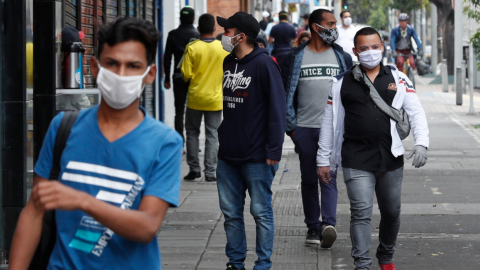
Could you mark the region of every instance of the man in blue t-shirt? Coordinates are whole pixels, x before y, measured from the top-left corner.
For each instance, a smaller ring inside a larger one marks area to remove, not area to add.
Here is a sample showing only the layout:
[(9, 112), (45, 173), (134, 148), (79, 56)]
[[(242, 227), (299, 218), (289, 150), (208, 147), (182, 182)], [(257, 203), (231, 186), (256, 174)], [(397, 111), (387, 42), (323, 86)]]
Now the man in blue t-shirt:
[(20, 216), (13, 240), (10, 258), (10, 269), (27, 269), (31, 261), (40, 239), (44, 211), (55, 210), (56, 226), (56, 243), (49, 259), (48, 270), (61, 269), (161, 269), (159, 248), (156, 236), (169, 205), (177, 206), (179, 201), (182, 138), (173, 130), (149, 116), (139, 105), (139, 97), (145, 85), (153, 83), (157, 69), (154, 63), (157, 45), (160, 35), (153, 25), (143, 20), (132, 18), (122, 18), (98, 31), (98, 58), (91, 59), (91, 68), (102, 96), (100, 105), (80, 112), (71, 132), (60, 160), (60, 173), (57, 181), (48, 181), (52, 169), (55, 138), (64, 114), (59, 115), (52, 120), (35, 167), (35, 178), (31, 196)]
[(279, 14), (280, 23), (272, 28), (269, 39), (269, 44), (274, 44), (274, 48), (271, 55), (277, 58), (277, 60), (280, 55), (287, 54), (290, 52), (293, 42), (296, 37), (296, 31), (294, 27), (288, 23), (288, 13), (282, 10)]

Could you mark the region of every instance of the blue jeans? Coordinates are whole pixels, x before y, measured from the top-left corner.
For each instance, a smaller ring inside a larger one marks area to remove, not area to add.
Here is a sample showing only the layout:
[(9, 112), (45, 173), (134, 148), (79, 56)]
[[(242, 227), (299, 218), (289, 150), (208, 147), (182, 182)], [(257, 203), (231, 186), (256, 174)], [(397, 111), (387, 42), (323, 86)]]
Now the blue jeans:
[(219, 195), (220, 207), (225, 217), (224, 229), (227, 237), (226, 254), (229, 259), (227, 265), (232, 265), (240, 269), (244, 268), (244, 263), (247, 253), (247, 246), (244, 219), (244, 209), (246, 192), (247, 190), (251, 198), (250, 211), (256, 222), (256, 253), (258, 258), (253, 269), (258, 270), (270, 269), (272, 265), (270, 258), (273, 250), (274, 228), (274, 222), (272, 204), (272, 192), (271, 187), (278, 165), (269, 165), (262, 163), (233, 164), (220, 159), (219, 158), (217, 168), (217, 186)]
[[(293, 140), (298, 150), (299, 154), (301, 177), (301, 185), (302, 199), (305, 218), (305, 222), (308, 228), (313, 229), (319, 229), (325, 225), (336, 226), (336, 214), (338, 194), (336, 179), (336, 170), (331, 172), (331, 180), (328, 185), (319, 180), (316, 170), (317, 169), (316, 160), (320, 130), (319, 128), (311, 128), (297, 127), (294, 136)], [(320, 203), (318, 188), (320, 183), (321, 201)], [(322, 221), (320, 221), (320, 214), (322, 217)]]
[(350, 203), (351, 217), (350, 228), (350, 232), (352, 244), (352, 257), (354, 258), (355, 270), (366, 269), (370, 267), (372, 260), (369, 256), (369, 250), (371, 243), (371, 229), (370, 224), (373, 206), (373, 200), (374, 192), (376, 193), (378, 205), (381, 215), (381, 219), (379, 229), (379, 247), (378, 245), (376, 256), (380, 264), (388, 264), (393, 262), (393, 256), (396, 250), (395, 246), (400, 226), (401, 196), (401, 186), (403, 178), (403, 167), (393, 171), (381, 172), (373, 172), (344, 168), (344, 178)]

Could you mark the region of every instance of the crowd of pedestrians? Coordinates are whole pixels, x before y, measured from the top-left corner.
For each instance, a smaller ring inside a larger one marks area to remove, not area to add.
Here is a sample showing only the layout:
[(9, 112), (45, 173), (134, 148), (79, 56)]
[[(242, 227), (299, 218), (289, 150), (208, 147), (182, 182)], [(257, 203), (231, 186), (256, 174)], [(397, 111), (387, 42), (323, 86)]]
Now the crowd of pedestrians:
[[(195, 11), (189, 6), (180, 11), (181, 26), (168, 33), (164, 59), (165, 89), (173, 87), (175, 102), (175, 131), (150, 117), (138, 103), (145, 85), (153, 83), (157, 70), (154, 61), (160, 36), (154, 26), (140, 19), (120, 19), (100, 29), (98, 55), (91, 60), (91, 68), (102, 96), (101, 105), (75, 113), (60, 113), (51, 123), (35, 168), (35, 182), (29, 202), (21, 213), (15, 233), (10, 258), (10, 269), (26, 269), (40, 257), (49, 258), (42, 269), (160, 269), (159, 247), (155, 236), (169, 207), (179, 204), (181, 154), (185, 148), (189, 172), (183, 179), (189, 181), (201, 177), (199, 138), (201, 123), (204, 118), (206, 136), (204, 168), (205, 181), (217, 182), (220, 208), (225, 218), (227, 269), (244, 269), (247, 252), (244, 210), (247, 191), (251, 199), (250, 212), (256, 223), (256, 253), (255, 270), (271, 269), (274, 238), (274, 218), (272, 204), (272, 183), (281, 159), (285, 133), (292, 139), (299, 154), (301, 177), (301, 192), (307, 232), (305, 243), (331, 248), (336, 240), (337, 172), (343, 170), (351, 212), (350, 231), (355, 269), (369, 269), (372, 262), (369, 252), (371, 241), (370, 223), (375, 192), (381, 214), (377, 258), (382, 270), (394, 270), (393, 257), (400, 225), (401, 193), (404, 165), (402, 140), (412, 131), (415, 144), (407, 159), (414, 157), (412, 165), (418, 168), (426, 164), (429, 144), (428, 126), (424, 110), (408, 77), (396, 68), (382, 63), (385, 47), (378, 32), (370, 26), (354, 31), (350, 12), (342, 12), (340, 26), (331, 10), (318, 9), (302, 17), (304, 24), (298, 31), (289, 22), (288, 12), (281, 11), (269, 22), (270, 13), (264, 12), (260, 24), (250, 13), (238, 12), (227, 18), (203, 14), (198, 19), (198, 28), (193, 26)], [(408, 26), (401, 24), (400, 28), (394, 29), (403, 43), (395, 48), (401, 53), (410, 36), (417, 36)], [(53, 243), (47, 243), (47, 229), (53, 230)], [(215, 38), (215, 21), (224, 33)], [(170, 67), (173, 55), (173, 75)]]

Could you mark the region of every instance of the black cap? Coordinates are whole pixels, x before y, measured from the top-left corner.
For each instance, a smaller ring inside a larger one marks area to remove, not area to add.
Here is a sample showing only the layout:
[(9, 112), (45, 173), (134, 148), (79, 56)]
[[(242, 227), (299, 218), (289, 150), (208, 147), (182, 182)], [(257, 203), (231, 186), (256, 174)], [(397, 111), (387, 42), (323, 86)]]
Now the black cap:
[(68, 26), (64, 28), (63, 28), (61, 33), (62, 43), (64, 45), (71, 42), (76, 42), (80, 41), (80, 36), (78, 30), (72, 26)]
[(194, 18), (195, 14), (195, 13), (193, 8), (189, 6), (185, 6), (185, 7), (181, 9), (180, 14), (180, 18), (183, 19), (190, 19)]
[(232, 16), (227, 19), (217, 16), (217, 21), (220, 26), (224, 28), (237, 28), (239, 31), (244, 33), (245, 35), (254, 39), (257, 37), (260, 30), (260, 27), (258, 22), (252, 15), (245, 12), (237, 12)]

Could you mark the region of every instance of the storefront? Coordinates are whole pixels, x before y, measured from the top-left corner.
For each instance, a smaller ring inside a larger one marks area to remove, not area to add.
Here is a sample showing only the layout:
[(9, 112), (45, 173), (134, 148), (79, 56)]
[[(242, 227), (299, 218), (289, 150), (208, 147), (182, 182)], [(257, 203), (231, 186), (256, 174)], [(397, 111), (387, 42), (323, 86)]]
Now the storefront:
[[(0, 29), (4, 29), (0, 37), (0, 100), (0, 117), (1, 121), (0, 136), (2, 151), (0, 155), (1, 167), (0, 181), (2, 189), (0, 193), (0, 217), (0, 265), (5, 263), (18, 216), (28, 200), (33, 181), (33, 168), (51, 119), (60, 111), (84, 109), (99, 104), (101, 97), (90, 71), (90, 60), (95, 54), (95, 46), (97, 42), (97, 32), (100, 26), (112, 22), (119, 17), (134, 17), (141, 18), (156, 24), (158, 29), (162, 30), (162, 0), (5, 0), (0, 2)], [(86, 34), (81, 41), (85, 52), (81, 61), (82, 66), (80, 74), (83, 78), (81, 86), (76, 89), (69, 89), (65, 86), (64, 75), (62, 43), (62, 29), (69, 25)], [(146, 87), (141, 98), (141, 105), (146, 108), (147, 113), (159, 120), (163, 120), (163, 95), (160, 87), (161, 71), (156, 82)], [(158, 55), (163, 55), (160, 41)]]

